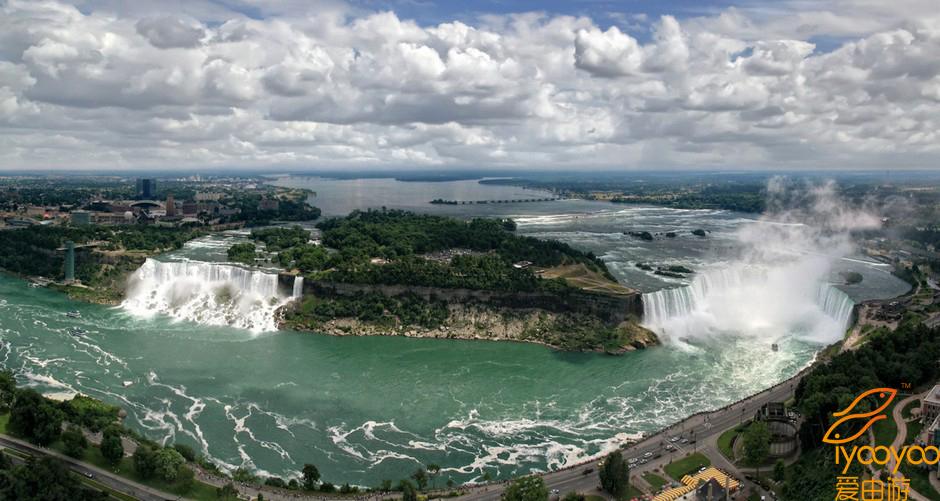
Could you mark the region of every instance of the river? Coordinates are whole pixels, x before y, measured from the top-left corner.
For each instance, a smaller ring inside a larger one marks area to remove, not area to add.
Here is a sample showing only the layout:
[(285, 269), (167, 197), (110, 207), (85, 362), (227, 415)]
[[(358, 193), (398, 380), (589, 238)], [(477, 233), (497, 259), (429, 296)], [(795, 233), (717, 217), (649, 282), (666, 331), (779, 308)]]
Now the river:
[[(567, 200), (460, 208), (460, 216), (493, 215), (515, 217), (521, 234), (558, 239), (600, 255), (620, 281), (650, 293), (647, 308), (659, 304), (657, 327), (666, 331), (665, 346), (616, 356), (559, 352), (540, 345), (389, 337), (333, 337), (314, 333), (272, 332), (266, 312), (289, 298), (272, 296), (259, 272), (219, 273), (227, 246), (245, 238), (238, 231), (202, 238), (154, 261), (140, 292), (121, 308), (78, 303), (50, 290), (28, 288), (22, 281), (0, 276), (0, 365), (16, 370), (22, 381), (45, 392), (81, 392), (121, 406), (129, 413), (125, 423), (157, 440), (187, 443), (227, 467), (248, 466), (264, 475), (295, 476), (306, 461), (317, 465), (326, 481), (367, 485), (405, 477), (420, 464), (441, 464), (440, 482), (478, 480), (484, 471), (498, 479), (565, 466), (614, 448), (626, 433), (651, 432), (701, 410), (719, 407), (789, 377), (811, 362), (819, 348), (841, 336), (852, 300), (892, 297), (908, 289), (882, 265), (854, 256), (828, 256), (832, 264), (820, 280), (793, 279), (796, 286), (783, 298), (761, 289), (741, 291), (741, 284), (752, 276), (734, 265), (742, 247), (736, 231), (755, 222), (754, 217), (721, 211), (690, 211)], [(279, 181), (319, 192), (312, 201), (328, 214), (340, 214), (352, 207), (388, 206), (452, 213), (455, 207), (416, 204), (415, 190), (425, 199), (450, 198), (468, 188), (475, 199), (500, 198), (510, 187), (494, 193), (470, 180), (447, 183), (405, 183), (370, 179), (368, 190), (338, 195), (355, 183), (314, 179)], [(681, 279), (658, 276), (635, 267), (636, 262), (685, 265), (697, 270), (695, 276)], [(858, 270), (865, 278), (861, 284), (838, 288), (830, 286), (843, 270)], [(679, 236), (647, 242), (622, 234), (626, 231), (677, 232)], [(86, 337), (74, 337), (67, 331), (76, 324), (88, 330)], [(154, 296), (184, 298), (163, 304), (145, 300)], [(792, 310), (768, 307), (786, 298)], [(696, 227), (709, 231), (705, 239), (690, 235)], [(71, 309), (82, 311), (80, 320), (64, 316)], [(371, 197), (375, 190), (401, 196)], [(725, 303), (736, 298), (745, 303), (736, 308)]]

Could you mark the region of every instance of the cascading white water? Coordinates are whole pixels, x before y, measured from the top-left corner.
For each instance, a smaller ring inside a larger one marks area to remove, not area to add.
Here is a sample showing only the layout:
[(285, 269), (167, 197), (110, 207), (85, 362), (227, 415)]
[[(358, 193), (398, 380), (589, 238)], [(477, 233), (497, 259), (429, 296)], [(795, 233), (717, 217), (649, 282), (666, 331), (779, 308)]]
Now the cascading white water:
[[(159, 312), (175, 318), (210, 325), (226, 325), (258, 332), (276, 330), (275, 311), (291, 299), (278, 292), (278, 275), (228, 265), (199, 262), (165, 262), (149, 259), (131, 277), (126, 298), (122, 304), (123, 308), (136, 315), (149, 316)], [(294, 290), (296, 294), (297, 283), (295, 279)]]
[(719, 270), (711, 270), (698, 275), (686, 286), (643, 294), (644, 324), (667, 338), (693, 338), (721, 333), (728, 333), (775, 339), (791, 334), (821, 342), (832, 341), (842, 336), (848, 324), (854, 303), (844, 292), (830, 284), (811, 280), (794, 268), (770, 268), (742, 265)]
[(292, 294), (292, 298), (301, 298), (303, 291), (303, 280), (304, 280), (302, 276), (296, 276), (293, 285)]

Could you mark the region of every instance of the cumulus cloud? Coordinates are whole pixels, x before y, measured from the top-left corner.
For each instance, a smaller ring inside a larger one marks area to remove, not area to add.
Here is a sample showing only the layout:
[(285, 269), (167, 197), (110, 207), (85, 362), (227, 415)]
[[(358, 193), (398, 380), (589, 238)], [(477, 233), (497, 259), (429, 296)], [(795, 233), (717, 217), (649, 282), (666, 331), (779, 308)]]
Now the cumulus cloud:
[(190, 20), (172, 17), (148, 17), (136, 22), (137, 33), (144, 37), (154, 46), (160, 48), (192, 48), (198, 46), (207, 33), (200, 23)]
[[(708, 16), (680, 19), (670, 16), (648, 20), (648, 36), (634, 25), (602, 26), (591, 18), (537, 13), (483, 16), (474, 24), (456, 21), (425, 26), (391, 12), (365, 12), (333, 2), (311, 12), (290, 1), (243, 4), (258, 15), (221, 10), (218, 3), (136, 4), (113, 3), (72, 5), (54, 1), (8, 0), (0, 5), (0, 168), (158, 166), (395, 167), (687, 167), (931, 167), (940, 145), (937, 129), (940, 115), (940, 17), (922, 1), (900, 0), (892, 10), (873, 0), (824, 0), (727, 9)], [(829, 36), (840, 40), (822, 47), (818, 39)]]

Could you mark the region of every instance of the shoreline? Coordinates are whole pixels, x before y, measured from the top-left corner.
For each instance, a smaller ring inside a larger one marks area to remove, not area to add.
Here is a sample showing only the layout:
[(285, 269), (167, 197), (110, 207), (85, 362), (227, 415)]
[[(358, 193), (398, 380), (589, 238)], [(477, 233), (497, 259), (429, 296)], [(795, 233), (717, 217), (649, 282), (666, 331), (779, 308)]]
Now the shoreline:
[(390, 333), (350, 333), (334, 331), (328, 332), (321, 330), (303, 328), (297, 329), (279, 328), (276, 332), (292, 332), (312, 334), (335, 337), (397, 337), (415, 339), (429, 339), (446, 341), (447, 340), (475, 342), (517, 343), (543, 346), (559, 352), (570, 353), (603, 354), (611, 356), (619, 356), (637, 351), (663, 346), (654, 332), (650, 331), (656, 338), (656, 343), (646, 344), (643, 349), (631, 346), (617, 352), (613, 352), (602, 350), (568, 350), (541, 340), (483, 337), (479, 336), (471, 337), (449, 336), (441, 336), (428, 334)]
[[(573, 353), (601, 353), (609, 355), (618, 355), (661, 345), (661, 341), (655, 333), (632, 320), (624, 320), (613, 326), (608, 326), (581, 312), (560, 312), (532, 307), (507, 307), (478, 302), (451, 302), (442, 307), (431, 302), (427, 303), (430, 307), (440, 308), (439, 313), (444, 316), (437, 325), (404, 324), (390, 311), (375, 321), (367, 321), (354, 316), (342, 317), (321, 317), (311, 311), (302, 311), (306, 301), (313, 303), (339, 301), (346, 299), (327, 295), (309, 294), (293, 300), (281, 307), (276, 313), (278, 330), (310, 332), (334, 336), (392, 336), (413, 338), (450, 339), (477, 341), (510, 341), (543, 345), (558, 351)], [(391, 296), (388, 301), (394, 301), (397, 296)]]

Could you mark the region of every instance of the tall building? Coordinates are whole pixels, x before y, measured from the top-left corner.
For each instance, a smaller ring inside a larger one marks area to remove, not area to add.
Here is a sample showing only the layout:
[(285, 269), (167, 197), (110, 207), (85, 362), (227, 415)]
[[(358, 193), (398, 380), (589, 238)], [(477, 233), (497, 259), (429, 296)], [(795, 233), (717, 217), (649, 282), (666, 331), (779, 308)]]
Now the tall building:
[(91, 224), (91, 213), (87, 211), (81, 210), (71, 211), (71, 220), (72, 224), (77, 225), (87, 225)]
[(156, 196), (156, 180), (153, 178), (136, 178), (136, 193), (138, 198), (151, 199)]
[[(940, 415), (932, 422), (934, 423), (928, 425), (927, 440), (927, 445), (940, 448)], [(934, 450), (927, 448), (924, 454), (924, 463), (928, 464), (935, 463), (927, 468), (932, 470), (939, 480), (940, 478), (940, 468), (938, 468), (936, 461), (937, 460), (936, 453)]]
[(940, 416), (940, 384), (938, 384), (925, 395), (921, 403), (921, 416), (925, 425), (929, 425)]
[(66, 241), (66, 250), (65, 277), (65, 281), (68, 282), (74, 281), (74, 271), (75, 267), (74, 263), (75, 259), (75, 250), (73, 241)]
[(176, 215), (176, 208), (174, 199), (172, 194), (168, 194), (165, 205), (165, 212), (167, 217), (172, 217)]

